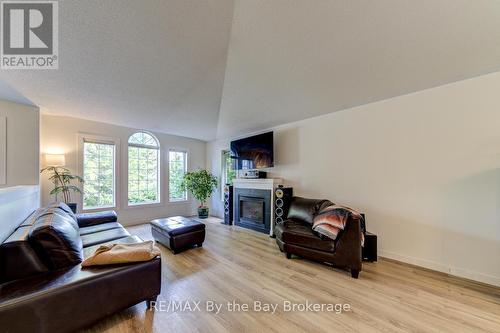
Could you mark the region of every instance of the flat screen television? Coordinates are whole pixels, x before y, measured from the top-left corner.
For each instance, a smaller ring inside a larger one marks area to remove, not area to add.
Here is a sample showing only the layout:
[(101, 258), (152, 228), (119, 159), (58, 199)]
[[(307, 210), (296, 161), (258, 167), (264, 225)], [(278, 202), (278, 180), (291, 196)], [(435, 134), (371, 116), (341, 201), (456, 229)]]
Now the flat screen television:
[(269, 168), (274, 166), (273, 131), (237, 140), (231, 142), (230, 146), (232, 157), (235, 162), (235, 168), (239, 170), (246, 169), (248, 170), (257, 169)]

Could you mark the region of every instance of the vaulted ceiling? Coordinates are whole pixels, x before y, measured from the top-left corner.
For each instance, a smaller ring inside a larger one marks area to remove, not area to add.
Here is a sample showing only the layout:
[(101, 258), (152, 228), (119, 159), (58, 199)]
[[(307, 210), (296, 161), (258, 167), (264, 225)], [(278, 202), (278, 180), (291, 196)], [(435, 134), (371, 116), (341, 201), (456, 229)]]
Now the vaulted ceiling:
[(208, 140), (251, 132), (284, 123), (320, 115), (500, 70), (500, 0), (380, 0), (376, 1), (356, 0), (162, 0), (67, 0), (59, 2), (60, 70), (24, 71), (0, 71), (0, 97), (31, 101), (47, 113), (77, 117)]
[(46, 113), (69, 116), (209, 140), (215, 138), (233, 10), (233, 0), (59, 0), (59, 70), (47, 70), (1, 71), (1, 78), (41, 108)]

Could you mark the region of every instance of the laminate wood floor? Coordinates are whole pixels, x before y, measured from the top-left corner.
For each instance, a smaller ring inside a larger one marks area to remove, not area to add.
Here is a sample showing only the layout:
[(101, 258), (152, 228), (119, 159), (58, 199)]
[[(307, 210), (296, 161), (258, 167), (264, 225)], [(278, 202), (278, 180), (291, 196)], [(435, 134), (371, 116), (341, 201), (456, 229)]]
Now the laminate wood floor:
[[(484, 285), (382, 258), (376, 263), (365, 263), (359, 279), (352, 279), (349, 273), (331, 267), (295, 257), (289, 260), (280, 252), (274, 240), (266, 235), (237, 227), (230, 227), (220, 224), (220, 219), (210, 218), (204, 221), (207, 226), (207, 236), (202, 248), (196, 248), (174, 255), (167, 249), (159, 244), (162, 251), (162, 292), (158, 298), (157, 311), (148, 311), (144, 302), (107, 318), (86, 330), (88, 332), (331, 332), (500, 332), (500, 288)], [(290, 304), (300, 307), (306, 302), (350, 306), (350, 311), (333, 312), (326, 308), (319, 312), (286, 311), (285, 305)], [(149, 224), (129, 228), (130, 233), (152, 240)], [(255, 301), (279, 305), (275, 313), (259, 311), (254, 307)], [(205, 307), (211, 301), (223, 306), (219, 314), (207, 311)], [(249, 307), (248, 311), (229, 311), (227, 302)], [(170, 300), (178, 302), (186, 309), (167, 309)], [(200, 302), (201, 311), (197, 311), (193, 302)], [(189, 311), (187, 303), (193, 311)]]

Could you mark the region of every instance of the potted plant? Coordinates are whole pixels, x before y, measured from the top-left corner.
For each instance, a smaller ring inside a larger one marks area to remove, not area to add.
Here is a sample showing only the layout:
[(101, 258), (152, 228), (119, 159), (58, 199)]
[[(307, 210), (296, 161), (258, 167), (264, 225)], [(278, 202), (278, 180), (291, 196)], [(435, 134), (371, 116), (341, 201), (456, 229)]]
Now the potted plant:
[(206, 205), (206, 200), (210, 197), (217, 186), (217, 178), (210, 173), (206, 170), (198, 170), (200, 171), (189, 172), (184, 175), (183, 186), (189, 191), (190, 191), (194, 198), (201, 202), (198, 208), (198, 217), (203, 219), (209, 217), (209, 209)]
[(61, 193), (63, 197), (63, 201), (71, 208), (75, 214), (77, 210), (77, 203), (71, 203), (71, 192), (82, 193), (81, 189), (77, 186), (72, 184), (73, 180), (78, 183), (82, 183), (85, 181), (79, 176), (71, 174), (70, 170), (66, 168), (57, 166), (49, 166), (42, 169), (40, 173), (48, 172), (50, 176), (48, 179), (54, 183), (54, 189), (50, 193), (50, 195), (54, 195), (57, 201), (57, 195)]

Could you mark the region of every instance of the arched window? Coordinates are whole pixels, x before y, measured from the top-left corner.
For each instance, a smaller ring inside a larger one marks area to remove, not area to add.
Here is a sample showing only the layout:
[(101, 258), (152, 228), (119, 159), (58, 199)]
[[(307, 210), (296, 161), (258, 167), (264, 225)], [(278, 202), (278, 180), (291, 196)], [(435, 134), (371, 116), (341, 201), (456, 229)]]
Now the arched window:
[(129, 205), (145, 204), (160, 203), (160, 153), (158, 140), (151, 134), (144, 132), (137, 132), (130, 136), (128, 143), (128, 201)]

